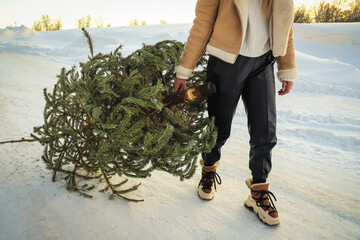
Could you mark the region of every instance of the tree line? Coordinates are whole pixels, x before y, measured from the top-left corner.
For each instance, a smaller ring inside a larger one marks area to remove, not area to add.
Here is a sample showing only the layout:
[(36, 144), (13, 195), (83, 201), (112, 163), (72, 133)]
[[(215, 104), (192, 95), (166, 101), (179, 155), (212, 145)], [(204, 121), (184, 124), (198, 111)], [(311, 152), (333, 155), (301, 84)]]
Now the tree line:
[[(360, 0), (334, 0), (330, 3), (323, 0), (316, 4), (315, 4), (308, 8), (304, 5), (299, 5), (295, 8), (294, 17), (294, 23), (306, 23), (337, 22), (360, 22)], [(46, 31), (63, 30), (63, 22), (61, 18), (51, 19), (47, 14), (41, 16), (41, 19), (34, 22), (32, 28), (37, 31)], [(88, 15), (77, 19), (76, 28), (89, 28), (95, 26), (99, 28), (102, 27), (111, 27), (111, 23), (105, 24), (104, 18), (100, 17), (93, 19), (90, 14)], [(130, 26), (143, 25), (147, 25), (145, 20), (132, 19), (129, 24)], [(159, 24), (167, 24), (166, 20), (161, 19)], [(94, 21), (96, 25), (93, 25)]]
[[(41, 15), (41, 19), (34, 22), (32, 28), (36, 31), (47, 31), (62, 30), (63, 28), (63, 23), (62, 19), (58, 18), (54, 19), (51, 19), (48, 14)], [(76, 27), (79, 28), (89, 28), (95, 26), (99, 28), (102, 27), (111, 27), (111, 23), (105, 24), (104, 20), (101, 16), (95, 19), (92, 18), (91, 15), (88, 15), (77, 19)], [(142, 25), (146, 25), (146, 21), (142, 20), (139, 24), (139, 19), (135, 19), (130, 21), (130, 26)], [(168, 23), (165, 20), (161, 19), (159, 24), (164, 24)], [(92, 24), (95, 22), (95, 25)], [(12, 25), (9, 26), (12, 27)]]
[[(139, 24), (139, 20), (137, 19), (132, 20), (130, 22), (130, 26), (135, 26), (142, 24), (140, 25), (146, 25), (146, 21), (144, 20), (141, 21), (140, 24)], [(160, 24), (167, 24), (166, 20), (162, 19), (160, 20)]]
[(295, 8), (294, 19), (294, 23), (306, 23), (337, 22), (360, 22), (360, 0), (353, 0), (349, 2), (346, 0), (333, 0), (330, 4), (323, 0), (316, 5), (311, 6), (310, 8), (306, 8), (305, 5), (300, 5)]
[(48, 31), (59, 30), (63, 29), (63, 22), (60, 18), (52, 19), (48, 16), (50, 15), (42, 15), (40, 20), (34, 22), (32, 28), (36, 31)]
[[(63, 28), (63, 22), (60, 18), (52, 19), (50, 18), (48, 14), (44, 15), (42, 15), (40, 20), (34, 22), (32, 28), (36, 31), (47, 31), (62, 30)], [(88, 15), (77, 19), (76, 27), (79, 28), (89, 28), (93, 26), (92, 23), (93, 23), (91, 15)], [(105, 25), (104, 19), (101, 17), (94, 19), (96, 26), (96, 27), (101, 28), (99, 27), (104, 27)], [(111, 27), (111, 23), (109, 23), (105, 26), (110, 27)]]

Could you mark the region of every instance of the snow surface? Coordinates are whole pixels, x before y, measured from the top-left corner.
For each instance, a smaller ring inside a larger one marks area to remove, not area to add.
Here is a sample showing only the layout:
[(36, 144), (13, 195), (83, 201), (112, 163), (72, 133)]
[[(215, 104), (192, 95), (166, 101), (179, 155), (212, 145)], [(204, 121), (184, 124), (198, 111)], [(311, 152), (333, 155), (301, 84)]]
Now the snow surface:
[[(240, 101), (233, 123), (232, 135), (223, 149), (221, 165), (218, 171), (224, 183), (218, 187), (214, 201), (201, 201), (196, 194), (200, 173), (200, 167), (192, 179), (181, 182), (176, 178), (164, 172), (154, 171), (150, 178), (130, 180), (131, 183), (142, 183), (138, 191), (131, 193), (130, 197), (146, 199), (141, 203), (130, 203), (120, 199), (108, 200), (108, 195), (95, 192), (92, 200), (86, 199), (74, 193), (69, 193), (64, 187), (63, 182), (51, 182), (51, 174), (40, 159), (44, 147), (37, 143), (21, 143), (0, 145), (0, 239), (210, 239), (360, 239), (360, 157), (360, 24), (294, 24), (297, 65), (300, 73), (290, 94), (277, 97), (278, 127), (278, 143), (273, 152), (273, 168), (269, 178), (270, 190), (276, 195), (281, 224), (276, 227), (269, 227), (261, 223), (254, 214), (242, 205), (249, 193), (244, 181), (250, 174), (248, 167), (248, 137), (245, 110)], [(0, 141), (27, 137), (32, 131), (32, 127), (41, 125), (44, 102), (42, 92), (43, 87), (50, 89), (57, 80), (56, 76), (64, 65), (67, 69), (80, 61), (85, 61), (89, 53), (86, 41), (79, 29), (39, 33), (22, 26), (15, 28), (0, 29)], [(152, 44), (165, 39), (186, 40), (191, 28), (190, 24), (176, 24), (88, 29), (95, 43), (95, 51), (110, 52), (120, 44), (124, 45), (122, 53), (126, 55), (141, 47), (142, 43)], [(277, 90), (281, 87), (277, 80)]]

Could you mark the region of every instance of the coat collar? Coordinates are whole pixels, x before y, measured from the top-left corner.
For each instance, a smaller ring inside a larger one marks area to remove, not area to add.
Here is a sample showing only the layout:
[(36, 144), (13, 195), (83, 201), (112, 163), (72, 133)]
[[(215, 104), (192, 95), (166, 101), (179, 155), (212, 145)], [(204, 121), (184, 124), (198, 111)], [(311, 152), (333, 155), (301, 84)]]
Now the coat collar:
[[(277, 55), (284, 55), (285, 53), (290, 29), (294, 19), (294, 0), (273, 0), (272, 7), (272, 12), (270, 16), (270, 25), (269, 27), (270, 37), (273, 53)], [(232, 0), (237, 8), (238, 13), (241, 23), (243, 35), (246, 31), (247, 25), (247, 21), (244, 20), (248, 18), (248, 1), (254, 1), (252, 0)]]
[(291, 26), (289, 25), (293, 22), (294, 16), (294, 1), (292, 0), (273, 0), (273, 6), (272, 15), (273, 23), (277, 25), (278, 23), (280, 27), (282, 23), (287, 25), (285, 26)]
[(240, 19), (243, 35), (246, 31), (246, 27), (247, 27), (245, 19), (248, 19), (248, 0), (231, 0), (234, 2), (235, 6), (238, 11), (238, 14)]
[[(293, 17), (294, 9), (294, 1), (292, 0), (273, 0), (273, 8), (271, 16), (273, 23), (277, 26), (285, 26), (283, 25), (284, 23), (287, 27), (288, 26), (292, 23), (294, 16)], [(245, 23), (247, 22), (243, 20), (248, 18), (248, 1), (250, 0), (232, 0), (235, 4), (238, 10), (239, 15), (243, 30), (244, 29), (246, 29)]]
[(276, 55), (280, 56), (285, 55), (289, 37), (290, 30), (291, 30), (294, 19), (294, 4), (293, 0), (273, 0), (273, 5), (272, 16), (270, 20), (270, 34), (274, 56)]

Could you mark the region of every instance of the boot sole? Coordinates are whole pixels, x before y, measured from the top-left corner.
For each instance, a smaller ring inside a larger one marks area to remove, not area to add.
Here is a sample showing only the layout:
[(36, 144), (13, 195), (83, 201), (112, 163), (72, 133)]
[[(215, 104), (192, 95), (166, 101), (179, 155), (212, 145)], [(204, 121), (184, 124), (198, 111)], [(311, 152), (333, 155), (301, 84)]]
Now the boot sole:
[(275, 226), (280, 224), (280, 220), (278, 219), (274, 220), (276, 221), (271, 221), (267, 219), (266, 218), (266, 217), (262, 215), (260, 211), (258, 205), (257, 207), (253, 200), (251, 202), (250, 195), (244, 203), (245, 208), (246, 207), (257, 214), (258, 218), (264, 223), (270, 226)]
[(212, 200), (214, 198), (214, 194), (213, 192), (209, 194), (208, 194), (204, 192), (199, 188), (198, 191), (198, 195), (201, 199), (206, 200)]

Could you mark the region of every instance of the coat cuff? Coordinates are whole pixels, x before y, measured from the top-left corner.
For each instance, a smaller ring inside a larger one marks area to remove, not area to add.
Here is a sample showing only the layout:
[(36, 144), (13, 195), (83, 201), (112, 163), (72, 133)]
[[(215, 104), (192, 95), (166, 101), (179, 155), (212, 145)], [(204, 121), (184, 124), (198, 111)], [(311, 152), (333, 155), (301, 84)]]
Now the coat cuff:
[(182, 79), (187, 79), (193, 76), (193, 69), (186, 68), (180, 65), (179, 65), (175, 67), (176, 77)]
[(277, 73), (277, 77), (279, 81), (290, 81), (292, 82), (298, 78), (298, 70), (295, 68), (291, 69), (287, 69), (279, 70)]

